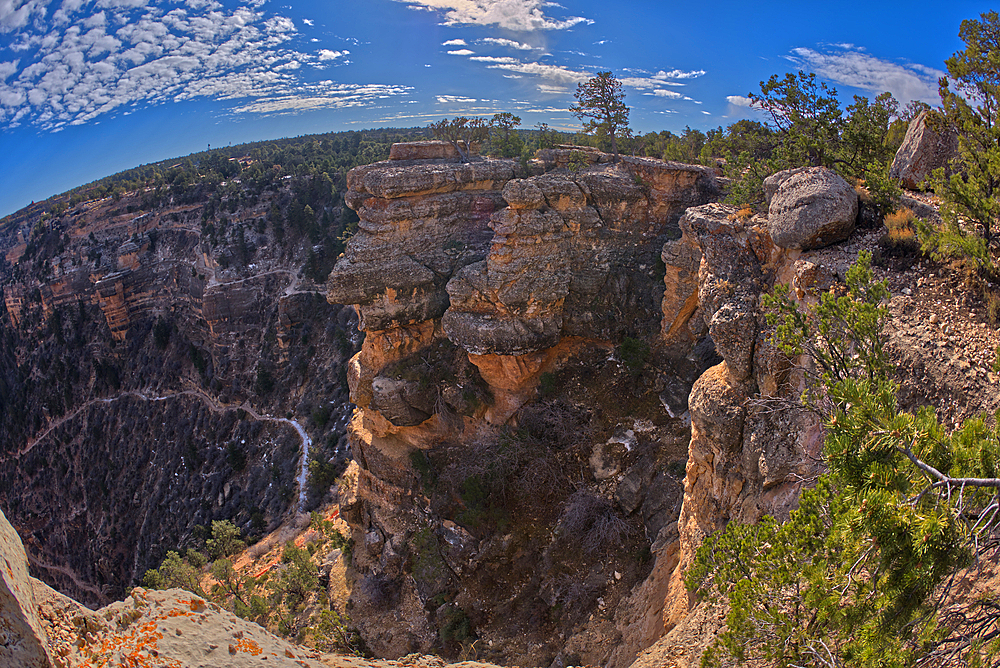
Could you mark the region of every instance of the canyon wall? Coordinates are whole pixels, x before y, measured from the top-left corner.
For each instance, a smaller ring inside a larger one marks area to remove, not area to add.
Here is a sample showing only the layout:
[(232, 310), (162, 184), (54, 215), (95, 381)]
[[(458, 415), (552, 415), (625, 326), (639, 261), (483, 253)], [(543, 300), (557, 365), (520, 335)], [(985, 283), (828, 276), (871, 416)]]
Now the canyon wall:
[[(301, 269), (312, 249), (307, 240), (276, 233), (265, 217), (290, 194), (280, 189), (226, 205), (226, 232), (209, 196), (178, 206), (167, 198), (151, 203), (143, 192), (77, 205), (41, 224), (29, 220), (17, 246), (0, 250), (15, 263), (0, 262), (4, 307), (0, 312), (0, 505), (27, 546), (34, 572), (65, 593), (93, 606), (120, 598), (171, 550), (190, 546), (213, 520), (230, 519), (248, 534), (261, 535), (298, 509), (302, 492), (312, 502), (327, 492), (329, 480), (312, 490), (302, 473), (312, 457), (331, 470), (343, 467), (349, 455), (345, 435), (348, 412), (345, 366), (358, 338), (354, 310), (331, 305)], [(314, 446), (304, 462), (304, 441), (295, 425), (310, 437)]]
[(608, 662), (624, 641), (632, 657), (660, 633), (624, 635), (619, 628), (629, 595), (653, 570), (656, 550), (675, 550), (688, 428), (682, 415), (693, 379), (714, 359), (711, 342), (695, 327), (669, 346), (660, 339), (665, 267), (660, 256), (665, 242), (679, 237), (682, 212), (719, 196), (714, 177), (708, 168), (637, 158), (612, 159), (596, 151), (565, 147), (540, 152), (527, 166), (501, 160), (458, 161), (437, 157), (387, 161), (351, 171), (346, 202), (360, 213), (360, 228), (328, 278), (328, 301), (355, 305), (366, 340), (348, 368), (351, 396), (358, 408), (348, 430), (356, 462), (341, 509), (355, 531), (354, 567), (358, 575), (350, 612), (373, 651), (388, 657), (436, 647), (455, 654), (474, 643), (481, 658), (537, 665)]

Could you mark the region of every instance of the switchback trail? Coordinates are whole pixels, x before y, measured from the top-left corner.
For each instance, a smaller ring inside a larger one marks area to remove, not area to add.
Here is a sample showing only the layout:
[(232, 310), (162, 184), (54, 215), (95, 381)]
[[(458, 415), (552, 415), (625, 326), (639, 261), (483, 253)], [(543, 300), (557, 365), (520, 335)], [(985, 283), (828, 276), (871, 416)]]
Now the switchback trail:
[(50, 433), (92, 406), (99, 403), (112, 403), (128, 397), (144, 401), (165, 401), (182, 396), (196, 397), (206, 403), (212, 412), (222, 412), (241, 409), (254, 419), (259, 421), (283, 423), (293, 428), (301, 438), (302, 452), (297, 479), (299, 490), (297, 511), (302, 512), (306, 495), (306, 481), (308, 472), (309, 452), (312, 442), (304, 427), (295, 420), (259, 413), (246, 401), (239, 405), (226, 404), (222, 403), (199, 388), (193, 388), (154, 396), (135, 391), (126, 391), (112, 397), (98, 398), (91, 399), (51, 423), (39, 434), (30, 440), (14, 455), (14, 459), (20, 460), (33, 449), (36, 444), (48, 437)]

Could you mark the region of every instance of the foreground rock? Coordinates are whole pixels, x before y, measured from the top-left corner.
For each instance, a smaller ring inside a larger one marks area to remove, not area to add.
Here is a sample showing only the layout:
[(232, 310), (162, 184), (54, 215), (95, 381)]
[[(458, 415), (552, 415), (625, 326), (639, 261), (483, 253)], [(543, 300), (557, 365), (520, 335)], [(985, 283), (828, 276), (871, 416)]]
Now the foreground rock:
[[(318, 653), (275, 636), (258, 625), (242, 619), (197, 596), (183, 590), (151, 591), (136, 587), (127, 598), (94, 612), (27, 575), (27, 556), (17, 534), (0, 511), (0, 644), (0, 666), (11, 668), (127, 668), (168, 666), (172, 668), (247, 668), (265, 666), (296, 668), (388, 668), (395, 665), (416, 668), (445, 668), (445, 663), (436, 657), (413, 655), (395, 663)], [(468, 662), (461, 665), (471, 668), (491, 668), (488, 664)]]
[(46, 647), (46, 634), (37, 613), (33, 582), (28, 574), (27, 559), (21, 540), (4, 515), (0, 511), (0, 560), (4, 561), (0, 569), (0, 665), (5, 666), (31, 668), (42, 668), (52, 665)]
[(768, 228), (774, 243), (781, 248), (805, 250), (820, 248), (846, 239), (853, 232), (858, 212), (858, 196), (853, 187), (837, 174), (823, 167), (810, 167), (779, 172), (764, 180), (765, 193), (768, 199)]
[(949, 161), (958, 155), (958, 135), (952, 128), (935, 128), (929, 122), (929, 111), (921, 111), (910, 123), (903, 141), (895, 156), (890, 171), (890, 178), (899, 181), (903, 187), (912, 190), (923, 188), (925, 181), (936, 168), (944, 168), (949, 171)]

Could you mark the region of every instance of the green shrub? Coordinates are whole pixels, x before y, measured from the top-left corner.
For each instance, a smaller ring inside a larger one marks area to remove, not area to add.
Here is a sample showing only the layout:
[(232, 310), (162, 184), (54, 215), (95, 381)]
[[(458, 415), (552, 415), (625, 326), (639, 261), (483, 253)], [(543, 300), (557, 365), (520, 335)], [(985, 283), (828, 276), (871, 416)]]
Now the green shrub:
[(650, 352), (650, 348), (648, 344), (642, 340), (630, 337), (625, 337), (619, 345), (617, 350), (619, 359), (631, 375), (636, 376), (640, 374), (649, 357)]

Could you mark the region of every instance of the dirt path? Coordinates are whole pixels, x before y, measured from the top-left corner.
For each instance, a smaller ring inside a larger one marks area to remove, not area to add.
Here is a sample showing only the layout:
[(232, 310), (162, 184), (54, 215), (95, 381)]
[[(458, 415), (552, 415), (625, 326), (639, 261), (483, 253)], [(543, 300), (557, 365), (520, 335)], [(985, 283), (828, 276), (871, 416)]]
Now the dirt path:
[(311, 439), (302, 425), (295, 420), (259, 413), (246, 401), (239, 405), (226, 404), (222, 403), (199, 388), (194, 388), (173, 392), (158, 396), (150, 396), (141, 392), (131, 391), (123, 392), (113, 397), (92, 399), (82, 404), (68, 414), (64, 415), (47, 426), (45, 430), (29, 441), (13, 457), (19, 460), (29, 453), (37, 443), (45, 439), (56, 429), (76, 417), (82, 412), (99, 403), (111, 403), (126, 398), (131, 398), (147, 401), (164, 401), (183, 396), (195, 397), (206, 403), (213, 412), (222, 412), (241, 409), (254, 419), (258, 421), (283, 423), (294, 429), (300, 437), (302, 445), (302, 454), (299, 464), (299, 472), (297, 479), (299, 490), (298, 512), (302, 511), (307, 490), (306, 481), (308, 473), (309, 451), (312, 444)]

